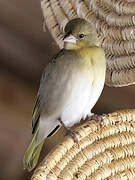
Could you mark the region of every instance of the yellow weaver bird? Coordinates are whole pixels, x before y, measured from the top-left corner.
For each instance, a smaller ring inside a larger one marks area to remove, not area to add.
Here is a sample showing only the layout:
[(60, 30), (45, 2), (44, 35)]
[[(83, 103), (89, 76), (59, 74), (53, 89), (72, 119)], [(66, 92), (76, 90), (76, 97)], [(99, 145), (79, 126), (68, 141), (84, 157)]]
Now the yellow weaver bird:
[(24, 156), (24, 168), (30, 171), (36, 166), (45, 138), (52, 136), (61, 124), (69, 131), (70, 131), (68, 128), (81, 121), (80, 120), (92, 115), (91, 110), (97, 101), (102, 91), (104, 84), (105, 78), (106, 64), (104, 50), (100, 47), (100, 43), (94, 26), (83, 19), (77, 18), (67, 23), (65, 30), (65, 35), (63, 39), (64, 43), (64, 48), (58, 52), (56, 56), (52, 58), (52, 62), (48, 64), (43, 73), (41, 80), (36, 102), (33, 110), (32, 129), (33, 138)]

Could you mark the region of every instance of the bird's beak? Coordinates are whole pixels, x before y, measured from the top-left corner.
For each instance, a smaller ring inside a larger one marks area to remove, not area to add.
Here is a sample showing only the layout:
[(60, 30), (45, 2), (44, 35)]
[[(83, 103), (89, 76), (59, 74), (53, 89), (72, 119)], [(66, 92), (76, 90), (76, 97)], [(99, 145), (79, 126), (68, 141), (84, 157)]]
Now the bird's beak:
[(72, 43), (76, 44), (77, 38), (70, 34), (69, 36), (63, 38), (64, 42)]

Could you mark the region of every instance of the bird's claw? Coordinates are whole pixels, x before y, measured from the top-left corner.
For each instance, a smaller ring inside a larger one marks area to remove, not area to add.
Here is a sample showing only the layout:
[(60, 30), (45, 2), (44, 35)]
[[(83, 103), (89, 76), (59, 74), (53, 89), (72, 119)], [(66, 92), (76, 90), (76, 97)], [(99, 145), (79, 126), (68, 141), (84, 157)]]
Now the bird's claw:
[(90, 117), (89, 116), (89, 120), (95, 120), (97, 122), (100, 129), (104, 127), (104, 118), (107, 116), (103, 114), (104, 115), (100, 115), (94, 114)]
[(76, 136), (76, 133), (73, 131), (69, 129), (66, 130), (66, 135), (68, 135), (72, 137), (74, 141), (74, 142), (78, 144), (78, 140)]
[(76, 136), (76, 133), (75, 132), (71, 130), (67, 127), (66, 126), (63, 122), (63, 120), (62, 122), (60, 118), (59, 121), (62, 125), (66, 132), (66, 135), (68, 135), (72, 137), (74, 141), (74, 142), (78, 144), (78, 140)]

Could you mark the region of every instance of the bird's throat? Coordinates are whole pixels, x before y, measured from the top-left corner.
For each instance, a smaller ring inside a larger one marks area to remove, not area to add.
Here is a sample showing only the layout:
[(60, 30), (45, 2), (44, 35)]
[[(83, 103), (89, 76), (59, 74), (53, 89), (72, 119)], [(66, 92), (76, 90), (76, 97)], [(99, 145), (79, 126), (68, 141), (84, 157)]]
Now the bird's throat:
[(77, 43), (73, 43), (65, 42), (64, 45), (64, 49), (69, 50), (76, 50), (82, 48), (78, 46)]

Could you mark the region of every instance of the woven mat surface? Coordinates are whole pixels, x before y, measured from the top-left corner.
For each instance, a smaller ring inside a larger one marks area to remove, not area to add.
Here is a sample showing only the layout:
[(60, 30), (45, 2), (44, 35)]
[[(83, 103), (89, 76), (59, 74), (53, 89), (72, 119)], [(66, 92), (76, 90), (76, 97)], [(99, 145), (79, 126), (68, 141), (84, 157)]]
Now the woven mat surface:
[(35, 171), (33, 177), (32, 175), (32, 180), (104, 180), (102, 179), (111, 180), (135, 180), (135, 109), (133, 110), (124, 110), (115, 112), (107, 115), (104, 119), (104, 127), (101, 129), (95, 121), (90, 121), (86, 120), (83, 124), (78, 126), (75, 130), (78, 140), (78, 144), (74, 143), (73, 139), (69, 136), (65, 137), (63, 142), (56, 147), (48, 154), (40, 165)]
[(107, 62), (107, 70), (106, 83), (108, 86), (112, 86), (117, 87), (126, 86), (131, 84), (135, 84), (135, 0), (41, 0), (41, 5), (45, 21), (45, 25), (46, 24), (53, 37), (61, 49), (63, 46), (62, 38), (63, 36), (63, 31), (66, 24), (69, 20), (74, 18), (79, 17), (83, 18), (91, 22), (96, 26), (101, 42), (102, 47), (105, 49)]

